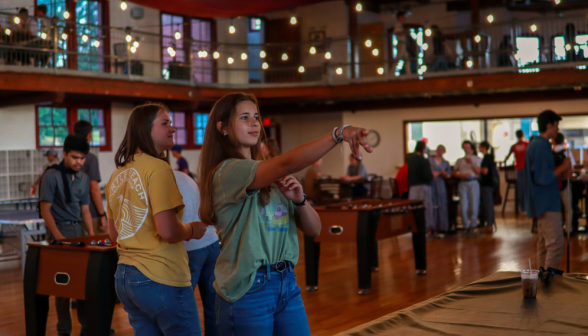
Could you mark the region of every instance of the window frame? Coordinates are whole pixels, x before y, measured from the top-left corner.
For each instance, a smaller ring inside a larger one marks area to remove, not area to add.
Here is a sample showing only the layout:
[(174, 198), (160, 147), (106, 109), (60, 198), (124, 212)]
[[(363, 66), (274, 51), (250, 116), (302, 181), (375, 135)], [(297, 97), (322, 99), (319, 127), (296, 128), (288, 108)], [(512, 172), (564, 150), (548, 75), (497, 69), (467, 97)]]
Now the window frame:
[(98, 147), (101, 152), (108, 152), (112, 151), (112, 145), (111, 112), (111, 108), (110, 104), (80, 104), (67, 103), (63, 104), (35, 105), (35, 129), (36, 149), (60, 149), (60, 146), (48, 146), (40, 145), (40, 140), (39, 133), (40, 129), (39, 122), (39, 107), (66, 108), (66, 115), (68, 134), (69, 135), (74, 133), (74, 125), (78, 120), (77, 110), (85, 108), (90, 109), (102, 109), (106, 143), (102, 146), (91, 146), (94, 147)]

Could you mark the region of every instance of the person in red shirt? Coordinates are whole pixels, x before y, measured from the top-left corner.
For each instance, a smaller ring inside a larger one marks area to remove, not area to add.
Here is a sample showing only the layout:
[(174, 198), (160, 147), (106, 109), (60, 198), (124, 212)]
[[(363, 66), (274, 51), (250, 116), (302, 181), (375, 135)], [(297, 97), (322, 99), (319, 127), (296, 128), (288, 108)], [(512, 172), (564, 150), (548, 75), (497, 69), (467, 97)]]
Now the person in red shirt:
[(405, 159), (405, 163), (399, 170), (396, 176), (396, 184), (398, 192), (398, 196), (403, 199), (408, 199), (409, 186), (408, 179), (408, 159), (410, 156), (410, 154), (407, 154)]
[(516, 189), (516, 196), (518, 203), (519, 208), (521, 212), (526, 212), (525, 207), (525, 191), (524, 193), (525, 187), (524, 167), (525, 159), (525, 154), (529, 143), (526, 141), (524, 133), (522, 130), (517, 130), (516, 135), (518, 139), (518, 142), (512, 146), (507, 156), (504, 161), (506, 163), (513, 152), (515, 156), (515, 167), (517, 180)]

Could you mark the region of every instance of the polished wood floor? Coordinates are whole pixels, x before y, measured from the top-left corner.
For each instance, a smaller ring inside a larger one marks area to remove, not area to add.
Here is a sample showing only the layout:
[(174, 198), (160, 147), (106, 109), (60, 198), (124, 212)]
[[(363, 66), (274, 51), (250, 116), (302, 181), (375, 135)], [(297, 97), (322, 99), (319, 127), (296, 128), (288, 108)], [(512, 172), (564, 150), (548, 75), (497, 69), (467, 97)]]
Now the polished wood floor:
[[(499, 271), (516, 271), (528, 265), (528, 258), (535, 262), (536, 235), (530, 233), (531, 221), (522, 217), (515, 219), (512, 215), (506, 218), (497, 218), (498, 230), (494, 235), (478, 233), (470, 236), (460, 233), (442, 239), (428, 240), (428, 276), (416, 276), (414, 272), (413, 256), (410, 235), (406, 235), (380, 243), (380, 272), (373, 275), (372, 295), (357, 296), (356, 251), (354, 244), (323, 244), (318, 292), (305, 292), (305, 275), (302, 243), (300, 262), (296, 270), (306, 308), (312, 334), (317, 336), (332, 335), (464, 285)], [(19, 268), (0, 271), (0, 336), (23, 336), (25, 328), (23, 291)], [(571, 251), (571, 272), (588, 272), (587, 234), (572, 238)], [(133, 335), (127, 316), (121, 305), (117, 305), (112, 326), (120, 336)], [(56, 316), (52, 301), (49, 318), (47, 335), (56, 335)], [(74, 335), (79, 335), (79, 328), (74, 311)], [(561, 267), (565, 267), (565, 259)], [(200, 313), (202, 308), (199, 301)]]

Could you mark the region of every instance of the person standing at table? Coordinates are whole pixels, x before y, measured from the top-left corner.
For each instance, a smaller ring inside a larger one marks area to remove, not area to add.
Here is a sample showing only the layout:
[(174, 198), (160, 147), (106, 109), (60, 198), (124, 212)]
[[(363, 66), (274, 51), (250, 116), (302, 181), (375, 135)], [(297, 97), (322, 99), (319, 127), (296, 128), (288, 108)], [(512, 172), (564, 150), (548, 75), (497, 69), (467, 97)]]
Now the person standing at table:
[[(82, 237), (85, 229), (90, 236), (94, 234), (89, 206), (90, 200), (90, 182), (88, 176), (81, 170), (89, 150), (89, 146), (85, 139), (69, 134), (64, 141), (64, 160), (57, 166), (51, 166), (44, 175), (41, 183), (40, 196), (40, 213), (45, 222), (47, 229), (47, 241)], [(57, 327), (58, 335), (70, 335), (72, 331), (72, 322), (70, 308), (70, 298), (56, 297), (55, 303), (58, 319)], [(81, 335), (86, 335), (86, 320), (85, 301), (77, 299), (78, 320), (82, 326)]]
[(51, 149), (47, 151), (45, 155), (47, 158), (48, 162), (44, 165), (43, 170), (43, 172), (39, 178), (32, 184), (30, 194), (33, 195), (37, 192), (37, 187), (41, 182), (43, 175), (46, 171), (48, 167), (55, 165), (59, 165), (60, 161), (58, 157), (58, 154), (56, 150)]
[(528, 218), (538, 217), (538, 231), (539, 239), (537, 245), (537, 267), (542, 266), (546, 268), (550, 267), (559, 269), (564, 250), (564, 239), (562, 226), (561, 205), (561, 197), (558, 184), (558, 178), (568, 178), (572, 173), (571, 159), (565, 158), (560, 166), (556, 169), (551, 145), (549, 140), (555, 138), (559, 130), (559, 122), (563, 119), (552, 110), (546, 110), (539, 115), (537, 120), (540, 136), (536, 137), (528, 146), (525, 159), (525, 181), (527, 186), (525, 190), (527, 199), (526, 212)]
[(460, 199), (460, 208), (463, 225), (467, 233), (472, 233), (477, 223), (480, 198), (480, 186), (478, 181), (478, 177), (481, 171), (481, 160), (477, 155), (476, 147), (471, 142), (467, 140), (463, 142), (462, 147), (466, 155), (457, 161), (454, 168), (453, 176), (460, 179), (458, 186), (458, 192)]
[(431, 184), (434, 179), (439, 175), (439, 172), (432, 172), (430, 161), (423, 156), (427, 146), (424, 141), (418, 141), (415, 147), (413, 154), (408, 162), (409, 200), (422, 200), (425, 207), (425, 213), (426, 227), (435, 237), (437, 233), (434, 226), (435, 222), (434, 219)]
[[(108, 233), (108, 228), (101, 190), (99, 184), (101, 182), (101, 178), (99, 164), (97, 156), (89, 151), (82, 169), (82, 171), (90, 178), (90, 212), (92, 216), (92, 222), (95, 235), (96, 234), (104, 234)], [(93, 126), (88, 121), (80, 120), (74, 124), (74, 134), (84, 139), (90, 144), (92, 140), (92, 132)]]
[(189, 170), (189, 166), (187, 160), (181, 155), (182, 151), (182, 147), (178, 145), (174, 145), (171, 149), (172, 156), (178, 161), (176, 161), (177, 167), (177, 171), (183, 172), (185, 174), (191, 176), (191, 174)]
[(494, 158), (494, 150), (488, 141), (483, 141), (480, 145), (480, 150), (484, 155), (481, 165), (480, 183), (481, 187), (481, 196), (483, 208), (484, 219), (486, 223), (486, 233), (492, 233), (495, 220), (494, 197), (494, 192), (499, 177)]
[[(349, 156), (350, 163), (347, 170), (347, 174), (341, 178), (342, 181), (347, 182), (355, 182), (361, 180), (368, 180), (368, 174), (366, 169), (364, 165), (362, 164), (360, 159), (358, 159), (352, 155)], [(368, 194), (369, 190), (369, 183), (354, 183), (352, 190), (352, 197), (360, 196), (364, 196)]]
[(433, 211), (433, 220), (432, 229), (435, 237), (442, 238), (449, 228), (449, 218), (448, 207), (447, 190), (445, 180), (451, 177), (452, 173), (452, 169), (448, 161), (446, 161), (443, 157), (446, 151), (445, 146), (439, 145), (436, 150), (436, 156), (429, 158), (429, 160), (433, 172), (437, 172), (438, 174), (434, 179), (432, 185), (432, 200), (434, 208)]
[[(216, 324), (215, 306), (216, 292), (213, 285), (215, 279), (214, 274), (215, 265), (220, 252), (219, 239), (214, 226), (208, 226), (205, 235), (200, 239), (192, 239), (184, 242), (184, 246), (188, 255), (191, 278), (191, 282), (193, 290), (198, 287), (204, 310), (204, 323), (206, 336), (215, 336), (219, 335), (218, 328)], [(200, 195), (198, 186), (193, 178), (180, 171), (174, 171), (175, 178), (185, 206), (182, 221), (186, 223), (193, 222), (199, 222)]]
[(519, 208), (521, 212), (525, 212), (526, 206), (525, 187), (524, 168), (526, 151), (529, 144), (525, 139), (525, 133), (521, 130), (517, 130), (516, 135), (518, 142), (511, 147), (509, 153), (504, 161), (506, 163), (512, 154), (514, 153), (515, 157), (515, 166), (517, 182), (516, 187), (516, 196)]

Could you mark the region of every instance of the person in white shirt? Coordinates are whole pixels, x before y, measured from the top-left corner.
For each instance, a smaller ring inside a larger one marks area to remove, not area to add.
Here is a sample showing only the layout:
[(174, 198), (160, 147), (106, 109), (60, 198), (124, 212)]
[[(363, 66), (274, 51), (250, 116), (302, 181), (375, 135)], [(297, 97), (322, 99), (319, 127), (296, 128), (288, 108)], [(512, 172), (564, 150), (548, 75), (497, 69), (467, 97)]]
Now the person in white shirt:
[[(215, 305), (216, 293), (212, 283), (215, 281), (214, 271), (216, 262), (220, 252), (219, 239), (214, 226), (210, 224), (204, 236), (200, 240), (193, 239), (183, 243), (188, 254), (191, 277), (191, 281), (193, 289), (198, 286), (204, 309), (204, 323), (206, 336), (217, 336), (219, 333), (216, 323)], [(179, 190), (183, 198), (184, 206), (183, 222), (187, 222), (199, 221), (200, 195), (198, 186), (190, 176), (180, 171), (174, 171), (174, 173)]]
[(464, 227), (468, 233), (472, 233), (477, 223), (480, 200), (480, 186), (478, 178), (481, 172), (481, 160), (477, 155), (476, 147), (471, 142), (467, 140), (463, 142), (462, 147), (466, 155), (456, 162), (453, 172), (453, 176), (459, 178), (458, 191), (460, 199), (460, 203), (461, 215)]

